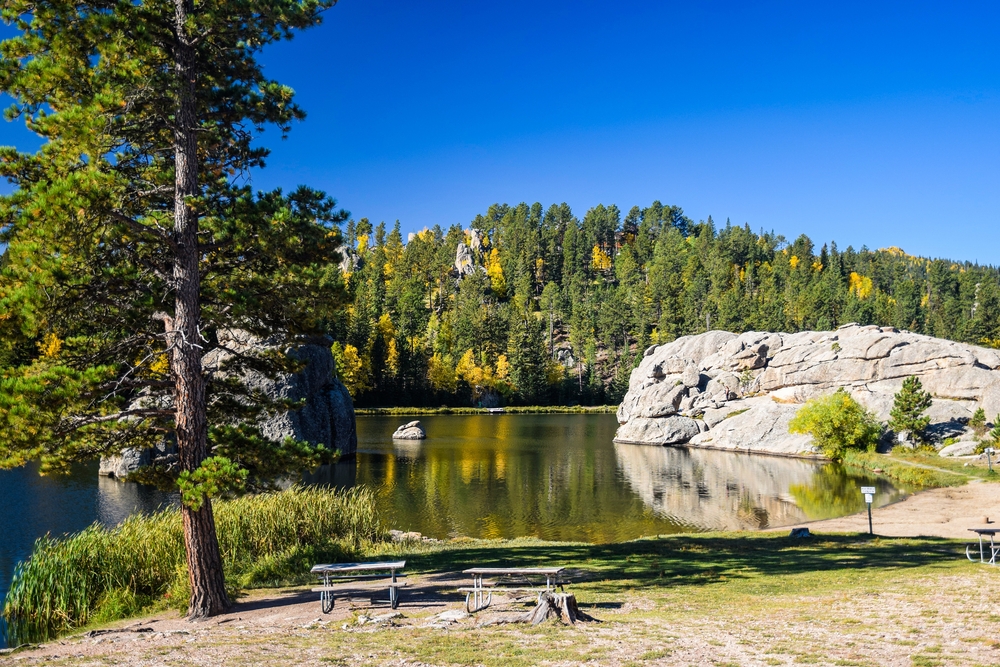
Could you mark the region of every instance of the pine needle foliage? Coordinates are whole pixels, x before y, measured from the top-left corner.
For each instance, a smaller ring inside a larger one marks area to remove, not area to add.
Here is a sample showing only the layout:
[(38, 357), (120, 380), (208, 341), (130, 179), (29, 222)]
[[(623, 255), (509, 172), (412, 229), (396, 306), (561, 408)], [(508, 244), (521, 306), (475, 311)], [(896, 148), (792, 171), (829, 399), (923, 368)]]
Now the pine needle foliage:
[[(7, 363), (0, 379), (0, 468), (39, 459), (43, 473), (63, 471), (70, 463), (168, 439), (177, 444), (178, 464), (168, 473), (196, 479), (185, 494), (185, 543), (192, 580), (191, 617), (210, 616), (228, 607), (210, 501), (211, 492), (237, 489), (241, 477), (273, 475), (273, 460), (305, 467), (329, 452), (268, 441), (255, 426), (262, 417), (296, 407), (286, 401), (270, 400), (238, 381), (244, 369), (272, 375), (297, 369), (294, 355), (249, 353), (225, 347), (239, 329), (289, 351), (312, 337), (325, 335), (343, 300), (338, 224), (348, 217), (327, 195), (303, 186), (292, 192), (252, 190), (248, 174), (264, 166), (269, 152), (258, 140), (269, 125), (285, 132), (304, 115), (289, 88), (267, 78), (257, 58), (263, 47), (316, 24), (335, 0), (237, 0), (213, 3), (188, 0), (5, 0), (1, 18), (15, 29), (0, 45), (0, 91), (13, 100), (5, 118), (22, 122), (42, 140), (36, 153), (0, 147), (0, 175), (14, 185), (13, 193), (0, 197), (0, 242), (7, 244), (0, 276), (0, 355)], [(222, 347), (230, 352), (226, 366), (207, 373), (201, 359)], [(233, 456), (251, 444), (257, 450), (246, 456)]]
[(988, 428), (985, 411), (982, 407), (978, 407), (970, 419), (968, 425), (973, 431), (977, 439), (981, 439), (986, 435)]
[(918, 441), (922, 441), (926, 438), (924, 432), (930, 422), (930, 418), (924, 414), (932, 403), (932, 398), (929, 392), (924, 391), (919, 378), (915, 376), (909, 376), (904, 380), (901, 390), (894, 396), (894, 404), (890, 414), (889, 427), (896, 432), (909, 431)]

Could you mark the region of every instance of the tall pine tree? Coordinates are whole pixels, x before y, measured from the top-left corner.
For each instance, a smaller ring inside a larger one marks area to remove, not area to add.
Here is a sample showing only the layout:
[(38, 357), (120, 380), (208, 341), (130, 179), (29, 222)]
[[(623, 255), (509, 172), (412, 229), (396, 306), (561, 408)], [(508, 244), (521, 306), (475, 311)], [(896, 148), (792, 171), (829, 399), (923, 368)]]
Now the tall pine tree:
[(229, 605), (210, 498), (212, 488), (236, 487), (248, 472), (237, 464), (254, 447), (259, 464), (315, 461), (316, 448), (267, 442), (254, 425), (261, 404), (234, 379), (244, 363), (269, 372), (290, 368), (288, 359), (237, 355), (228, 381), (206, 375), (201, 359), (234, 329), (296, 341), (295, 335), (321, 333), (339, 302), (338, 222), (347, 217), (316, 191), (254, 193), (245, 184), (247, 171), (262, 167), (268, 152), (254, 141), (266, 125), (287, 126), (302, 115), (288, 88), (265, 78), (256, 58), (261, 47), (317, 23), (334, 0), (245, 0), (215, 4), (190, 0), (6, 0), (2, 15), (18, 32), (0, 46), (0, 89), (15, 100), (7, 118), (21, 118), (44, 141), (36, 154), (0, 148), (0, 174), (17, 186), (12, 195), (0, 198), (0, 222), (7, 247), (0, 300), (2, 335), (21, 352), (0, 381), (0, 467), (41, 459), (44, 471), (170, 436), (178, 446), (184, 537), (191, 589), (189, 617), (216, 615)]

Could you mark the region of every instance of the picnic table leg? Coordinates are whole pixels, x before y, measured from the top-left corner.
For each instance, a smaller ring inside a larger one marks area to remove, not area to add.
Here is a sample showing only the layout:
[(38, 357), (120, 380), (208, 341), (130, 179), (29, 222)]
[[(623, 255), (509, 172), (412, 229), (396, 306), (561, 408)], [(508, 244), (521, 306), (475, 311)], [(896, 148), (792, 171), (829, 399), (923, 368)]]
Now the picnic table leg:
[[(397, 587), (392, 584), (389, 588), (390, 605), (391, 609), (397, 609), (399, 602), (399, 595)], [(391, 570), (391, 583), (395, 585), (397, 581), (395, 570)]]
[(467, 592), (466, 599), (466, 609), (471, 614), (479, 611), (489, 606), (492, 600), (492, 592), (487, 596), (485, 592), (482, 575), (473, 574), (473, 586), (471, 591)]
[[(329, 613), (333, 610), (334, 604), (333, 591), (325, 590), (320, 592), (321, 604), (321, 609), (324, 614)], [(328, 588), (330, 585), (330, 577), (329, 573), (325, 573), (323, 579), (324, 588)]]

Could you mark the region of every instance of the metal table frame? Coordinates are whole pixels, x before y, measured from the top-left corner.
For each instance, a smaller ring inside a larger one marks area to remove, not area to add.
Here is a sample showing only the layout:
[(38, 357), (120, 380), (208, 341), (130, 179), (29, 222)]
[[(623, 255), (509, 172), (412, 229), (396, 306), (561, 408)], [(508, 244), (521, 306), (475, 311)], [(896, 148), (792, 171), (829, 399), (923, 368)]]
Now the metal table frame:
[(545, 576), (546, 583), (544, 589), (539, 586), (531, 586), (528, 590), (538, 590), (539, 594), (554, 591), (559, 582), (557, 578), (565, 569), (561, 567), (539, 568), (486, 568), (478, 567), (463, 570), (463, 573), (472, 575), (473, 581), (472, 589), (467, 591), (466, 600), (466, 609), (471, 613), (484, 609), (491, 604), (493, 590), (505, 590), (485, 585), (483, 580), (485, 576), (507, 577), (520, 576), (526, 578), (530, 576)]
[[(359, 573), (384, 571), (388, 570), (390, 574), (382, 575), (389, 579), (388, 587), (390, 607), (396, 609), (399, 603), (397, 572), (405, 567), (406, 561), (354, 563), (319, 564), (311, 568), (311, 573), (318, 575), (322, 578), (323, 585), (320, 591), (321, 606), (323, 613), (329, 613), (334, 607), (334, 591), (330, 588), (339, 583), (349, 583), (365, 576)], [(370, 575), (378, 579), (380, 575)]]
[[(996, 529), (970, 528), (969, 531), (977, 533), (979, 545), (979, 561), (982, 563), (987, 563), (992, 565), (996, 565), (996, 558), (999, 551), (1000, 553), (1000, 546), (996, 546), (994, 542), (994, 537), (1000, 529)], [(990, 558), (986, 560), (983, 540), (984, 536), (989, 536), (989, 548)], [(975, 562), (974, 555), (971, 551), (975, 545), (969, 544), (966, 549), (966, 554), (970, 561)]]

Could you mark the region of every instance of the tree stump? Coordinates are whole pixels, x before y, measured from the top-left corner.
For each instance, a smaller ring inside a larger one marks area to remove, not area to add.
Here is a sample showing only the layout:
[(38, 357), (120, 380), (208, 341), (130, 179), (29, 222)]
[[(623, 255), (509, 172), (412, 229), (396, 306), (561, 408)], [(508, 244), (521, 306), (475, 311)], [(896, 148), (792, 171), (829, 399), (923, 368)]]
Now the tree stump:
[(538, 625), (551, 616), (555, 616), (563, 623), (574, 624), (578, 621), (585, 622), (597, 620), (578, 609), (577, 601), (574, 594), (545, 591), (540, 594), (536, 607), (527, 613), (520, 621)]

